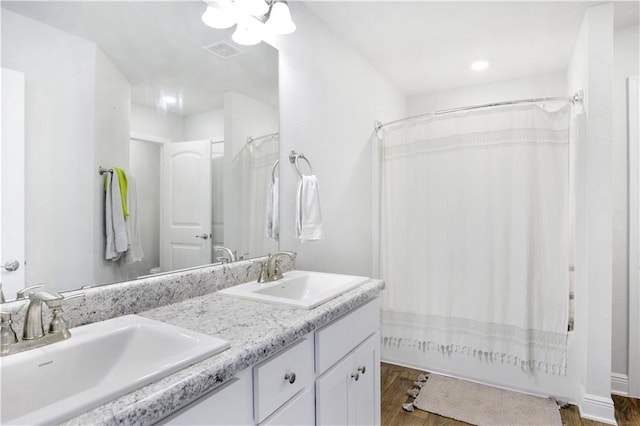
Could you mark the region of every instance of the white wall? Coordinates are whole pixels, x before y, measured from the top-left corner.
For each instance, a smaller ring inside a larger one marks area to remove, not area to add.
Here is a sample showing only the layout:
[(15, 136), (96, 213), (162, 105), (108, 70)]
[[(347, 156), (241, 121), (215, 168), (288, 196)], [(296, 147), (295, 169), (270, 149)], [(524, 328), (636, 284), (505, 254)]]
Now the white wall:
[(149, 274), (151, 268), (160, 266), (160, 212), (161, 144), (154, 142), (131, 140), (130, 145), (130, 169), (137, 179), (139, 230), (144, 256), (141, 262), (135, 266), (138, 276)]
[[(375, 120), (388, 121), (405, 116), (405, 99), (393, 85), (349, 46), (336, 36), (330, 29), (302, 4), (291, 2), (290, 6), (297, 26), (296, 32), (270, 41), (279, 49), (281, 199), (280, 210), (281, 230), (280, 249), (298, 251), (296, 266), (303, 269), (365, 275), (372, 275), (372, 164), (370, 139)], [(323, 227), (325, 234), (324, 240), (301, 244), (295, 238), (295, 197), (297, 178), (294, 168), (288, 161), (288, 154), (292, 150), (304, 153), (310, 161), (319, 180)]]
[(143, 136), (149, 136), (166, 140), (168, 142), (173, 142), (184, 141), (184, 121), (183, 117), (177, 114), (169, 112), (165, 112), (152, 108), (137, 104), (131, 104), (131, 133)]
[[(25, 138), (26, 206), (26, 279), (28, 285), (45, 282), (55, 289), (77, 288), (93, 282), (93, 206), (94, 182), (97, 172), (93, 163), (94, 111), (95, 45), (84, 40), (4, 9), (2, 13), (2, 66), (25, 73), (26, 88)], [(52, 256), (52, 253), (66, 253), (66, 256)]]
[(613, 93), (613, 255), (613, 309), (612, 340), (612, 388), (619, 393), (627, 393), (628, 387), (629, 357), (628, 335), (629, 331), (629, 302), (628, 298), (629, 286), (628, 266), (629, 262), (627, 249), (629, 241), (628, 212), (628, 156), (626, 83), (628, 77), (640, 74), (639, 56), (640, 46), (640, 26), (617, 28), (614, 34), (614, 70)]
[(210, 139), (214, 141), (220, 141), (224, 140), (224, 108), (191, 115), (184, 117), (184, 140), (190, 141), (195, 140)]
[(97, 171), (100, 166), (108, 168), (117, 166), (129, 172), (129, 149), (131, 86), (122, 73), (112, 64), (108, 58), (100, 49), (96, 47), (94, 123), (94, 130), (93, 183), (92, 187), (93, 197), (93, 234), (94, 248), (93, 252), (94, 264), (94, 271), (93, 284), (99, 284), (110, 283), (138, 277), (134, 265), (127, 265), (122, 261), (114, 262), (105, 259), (105, 223), (104, 219), (105, 197), (103, 186), (104, 176), (99, 175)]
[(408, 115), (414, 115), (444, 109), (453, 108), (470, 105), (476, 105), (509, 100), (547, 97), (564, 96), (566, 89), (566, 73), (556, 73), (489, 84), (457, 88), (408, 98)]
[(612, 308), (612, 202), (612, 93), (613, 71), (613, 4), (606, 4), (588, 9), (583, 20), (567, 73), (569, 94), (581, 89), (585, 92), (584, 108), (586, 119), (586, 137), (581, 138), (577, 150), (576, 209), (576, 284), (575, 293), (576, 313), (575, 317), (578, 345), (584, 348), (579, 361), (582, 365), (580, 410), (583, 417), (615, 424), (611, 396), (611, 330)]

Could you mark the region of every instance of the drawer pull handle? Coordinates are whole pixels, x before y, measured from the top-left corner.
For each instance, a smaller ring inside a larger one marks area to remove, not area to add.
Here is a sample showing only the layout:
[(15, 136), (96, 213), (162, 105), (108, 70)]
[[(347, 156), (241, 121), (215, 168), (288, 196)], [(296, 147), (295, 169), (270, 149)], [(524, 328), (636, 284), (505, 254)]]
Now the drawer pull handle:
[(358, 381), (360, 376), (360, 374), (358, 373), (353, 373), (352, 375), (351, 373), (351, 378), (352, 378), (356, 381)]
[(358, 367), (357, 371), (364, 375), (366, 371), (366, 366), (362, 365), (364, 366)]
[(285, 375), (284, 379), (290, 383), (291, 384), (295, 383), (296, 377), (295, 373), (289, 373)]

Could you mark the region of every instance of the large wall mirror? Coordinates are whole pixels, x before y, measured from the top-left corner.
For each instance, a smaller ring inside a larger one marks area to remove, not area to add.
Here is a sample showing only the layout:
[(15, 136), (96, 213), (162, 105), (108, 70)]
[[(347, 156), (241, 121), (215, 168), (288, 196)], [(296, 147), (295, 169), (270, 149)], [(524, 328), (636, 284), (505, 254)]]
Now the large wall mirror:
[[(206, 6), (202, 1), (148, 2), (20, 2), (2, 1), (2, 107), (3, 113), (2, 246), (0, 264), (19, 257), (11, 246), (23, 245), (24, 259), (19, 259), (20, 269), (1, 273), (6, 300), (14, 299), (17, 289), (42, 283), (57, 291), (111, 283), (168, 271), (262, 255), (278, 250), (277, 207), (271, 208), (274, 178), (278, 173), (278, 51), (264, 42), (251, 47), (233, 44), (230, 30), (213, 30), (202, 23), (201, 16)], [(99, 174), (100, 167), (109, 170), (118, 167), (128, 175), (129, 219), (137, 236), (128, 236), (142, 248), (142, 256), (122, 256), (116, 261), (105, 258), (105, 175)]]

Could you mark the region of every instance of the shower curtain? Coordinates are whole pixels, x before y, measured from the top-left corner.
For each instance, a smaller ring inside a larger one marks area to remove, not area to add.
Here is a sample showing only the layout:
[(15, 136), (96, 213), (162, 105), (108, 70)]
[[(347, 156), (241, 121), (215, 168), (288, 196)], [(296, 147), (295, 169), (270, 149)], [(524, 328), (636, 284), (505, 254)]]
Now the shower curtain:
[(278, 160), (279, 150), (279, 137), (275, 135), (265, 139), (249, 143), (243, 148), (238, 157), (239, 164), (241, 168), (241, 180), (242, 190), (241, 211), (243, 216), (242, 243), (243, 253), (248, 252), (251, 256), (255, 256), (271, 252), (276, 248), (274, 240), (266, 237), (265, 213), (267, 201), (267, 189), (275, 161)]
[(447, 353), (459, 353), (490, 361), (514, 364), (525, 369), (538, 369), (556, 374), (566, 374), (567, 328), (569, 289), (569, 181), (568, 151), (570, 104), (552, 109), (539, 105), (521, 105), (437, 115), (384, 129), (381, 141), (381, 216), (380, 275), (387, 285), (383, 298), (382, 327), (383, 344), (408, 348), (419, 351), (435, 350)]

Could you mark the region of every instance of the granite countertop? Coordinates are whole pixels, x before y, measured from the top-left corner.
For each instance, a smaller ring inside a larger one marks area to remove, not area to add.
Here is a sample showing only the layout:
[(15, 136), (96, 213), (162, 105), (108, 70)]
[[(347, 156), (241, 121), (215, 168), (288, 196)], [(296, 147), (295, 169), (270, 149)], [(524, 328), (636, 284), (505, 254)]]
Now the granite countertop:
[(363, 285), (323, 304), (314, 309), (306, 310), (250, 301), (223, 294), (213, 293), (143, 312), (139, 315), (228, 340), (231, 347), (223, 352), (213, 356), (160, 380), (74, 418), (64, 423), (68, 425), (107, 424), (152, 424), (216, 388), (240, 371), (261, 361), (294, 342), (299, 338), (325, 325), (353, 309), (377, 297), (384, 286), (384, 281), (372, 280)]

